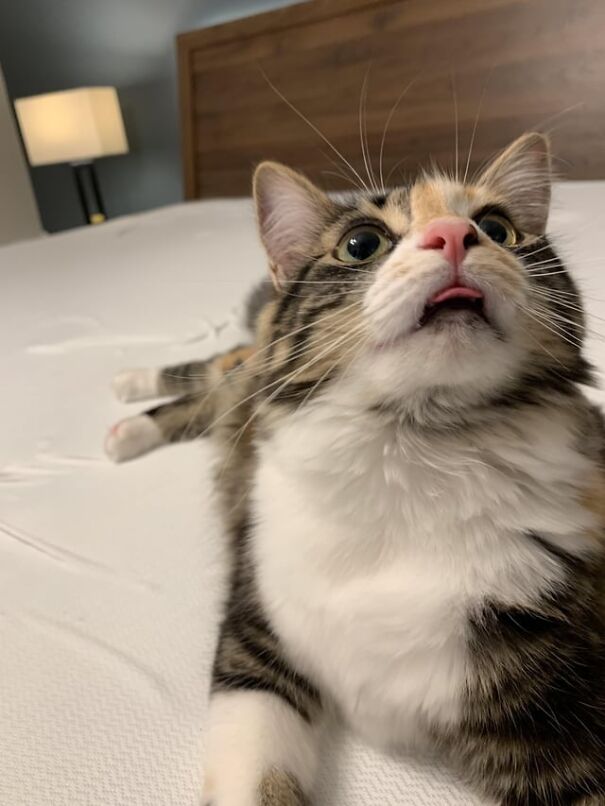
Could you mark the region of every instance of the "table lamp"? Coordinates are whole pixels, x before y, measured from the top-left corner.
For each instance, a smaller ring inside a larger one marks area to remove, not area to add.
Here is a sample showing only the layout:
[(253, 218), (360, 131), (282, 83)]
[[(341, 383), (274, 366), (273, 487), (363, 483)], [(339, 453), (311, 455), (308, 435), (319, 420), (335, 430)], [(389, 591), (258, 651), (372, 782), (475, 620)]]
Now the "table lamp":
[(116, 90), (112, 87), (87, 87), (22, 98), (15, 101), (15, 108), (30, 164), (36, 166), (68, 162), (72, 166), (80, 201), (87, 223), (96, 225), (107, 219), (93, 160), (102, 157), (127, 153), (128, 146)]

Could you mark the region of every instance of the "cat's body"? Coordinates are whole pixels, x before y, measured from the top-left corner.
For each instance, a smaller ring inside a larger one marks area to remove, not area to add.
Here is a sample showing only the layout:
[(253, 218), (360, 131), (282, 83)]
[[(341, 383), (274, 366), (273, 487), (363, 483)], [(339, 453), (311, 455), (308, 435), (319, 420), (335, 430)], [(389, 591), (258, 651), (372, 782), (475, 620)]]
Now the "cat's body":
[[(279, 288), (260, 308), (253, 348), (197, 367), (200, 396), (186, 401), (172, 430), (162, 428), (174, 414), (171, 405), (119, 425), (109, 446), (115, 457), (126, 458), (168, 440), (185, 438), (183, 410), (195, 434), (211, 432), (224, 448), (218, 479), (221, 503), (234, 550), (232, 587), (215, 664), (205, 792), (212, 806), (300, 806), (312, 796), (322, 711), (336, 709), (350, 726), (376, 744), (395, 750), (429, 742), (443, 749), (472, 784), (505, 806), (556, 806), (605, 804), (605, 438), (602, 418), (583, 397), (577, 385), (590, 379), (581, 355), (582, 317), (576, 290), (542, 234), (549, 199), (543, 196), (545, 140), (525, 137), (471, 190), (439, 179), (339, 209), (301, 179), (268, 166), (257, 187), (261, 228)], [(341, 233), (375, 233), (378, 221), (393, 243), (382, 262), (364, 260), (341, 266)], [(519, 227), (519, 243), (491, 245), (467, 220), (482, 225), (496, 199)], [(565, 311), (565, 319), (544, 320), (546, 305)], [(121, 379), (132, 391), (143, 378), (140, 374)]]
[(471, 660), (470, 640), (474, 622), (483, 619), (486, 602), (497, 601), (502, 608), (534, 609), (555, 584), (563, 581), (565, 570), (542, 545), (524, 537), (525, 530), (548, 535), (552, 542), (566, 548), (580, 524), (589, 529), (593, 518), (564, 494), (570, 485), (583, 485), (591, 463), (573, 449), (574, 419), (553, 407), (548, 413), (530, 410), (487, 427), (417, 438), (391, 419), (357, 409), (344, 397), (283, 425), (260, 449), (259, 472), (253, 495), (258, 522), (252, 542), (263, 606), (298, 667), (329, 692), (353, 727), (382, 744), (407, 744), (427, 730), (447, 730), (460, 724), (465, 696), (478, 682)]

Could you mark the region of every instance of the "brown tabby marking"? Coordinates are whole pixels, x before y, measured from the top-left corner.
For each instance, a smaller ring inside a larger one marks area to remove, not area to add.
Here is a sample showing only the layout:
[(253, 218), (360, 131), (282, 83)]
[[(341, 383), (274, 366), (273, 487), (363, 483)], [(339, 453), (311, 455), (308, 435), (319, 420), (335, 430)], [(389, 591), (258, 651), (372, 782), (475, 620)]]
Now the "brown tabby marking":
[(303, 792), (297, 780), (287, 773), (275, 770), (265, 776), (262, 781), (259, 788), (259, 806), (309, 806), (310, 802)]
[(597, 475), (592, 486), (586, 489), (583, 494), (581, 499), (584, 506), (597, 517), (599, 525), (603, 528), (596, 531), (602, 539), (605, 537), (601, 530), (605, 528), (605, 470)]
[(217, 364), (222, 372), (226, 373), (234, 369), (242, 364), (250, 358), (254, 353), (254, 349), (251, 345), (250, 347), (241, 347), (231, 351), (222, 356), (217, 359)]

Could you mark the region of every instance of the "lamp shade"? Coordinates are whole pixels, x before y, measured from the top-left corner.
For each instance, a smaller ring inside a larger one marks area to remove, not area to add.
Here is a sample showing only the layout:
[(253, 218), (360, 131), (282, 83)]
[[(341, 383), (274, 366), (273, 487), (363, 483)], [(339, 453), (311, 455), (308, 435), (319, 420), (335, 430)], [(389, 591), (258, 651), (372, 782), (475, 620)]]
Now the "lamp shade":
[(112, 87), (90, 87), (51, 93), (19, 99), (15, 101), (16, 112), (27, 151), (29, 161), (32, 166), (56, 163), (84, 161), (99, 157), (127, 153), (128, 146), (116, 90)]

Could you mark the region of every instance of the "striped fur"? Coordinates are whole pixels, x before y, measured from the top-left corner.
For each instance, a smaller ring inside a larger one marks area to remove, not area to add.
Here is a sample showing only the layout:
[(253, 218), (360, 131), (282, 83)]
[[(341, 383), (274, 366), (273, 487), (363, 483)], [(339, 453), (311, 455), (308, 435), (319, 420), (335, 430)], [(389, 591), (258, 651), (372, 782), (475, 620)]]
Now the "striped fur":
[[(532, 134), (517, 142), (473, 183), (463, 185), (447, 177), (427, 175), (410, 187), (334, 201), (285, 168), (262, 166), (255, 180), (261, 232), (269, 256), (276, 293), (263, 288), (253, 306), (254, 342), (249, 348), (158, 374), (160, 389), (187, 396), (146, 412), (168, 442), (210, 434), (223, 449), (216, 482), (232, 550), (232, 581), (214, 667), (207, 798), (215, 806), (300, 806), (311, 801), (321, 714), (336, 707), (350, 724), (379, 743), (398, 744), (421, 735), (440, 747), (473, 786), (504, 806), (605, 805), (605, 429), (602, 414), (587, 402), (578, 385), (591, 382), (591, 369), (583, 357), (584, 319), (580, 294), (544, 232), (549, 196), (547, 144)], [(418, 250), (418, 235), (434, 218), (452, 214), (473, 221), (490, 208), (506, 213), (520, 234), (517, 243), (505, 249), (482, 235), (469, 252), (470, 276), (490, 301), (488, 324), (465, 312), (446, 314), (427, 328), (418, 327), (416, 284), (443, 271), (435, 257)], [(357, 266), (337, 258), (342, 235), (361, 223), (387, 232), (393, 246), (380, 259)], [(232, 720), (234, 695), (250, 697), (239, 724)]]

